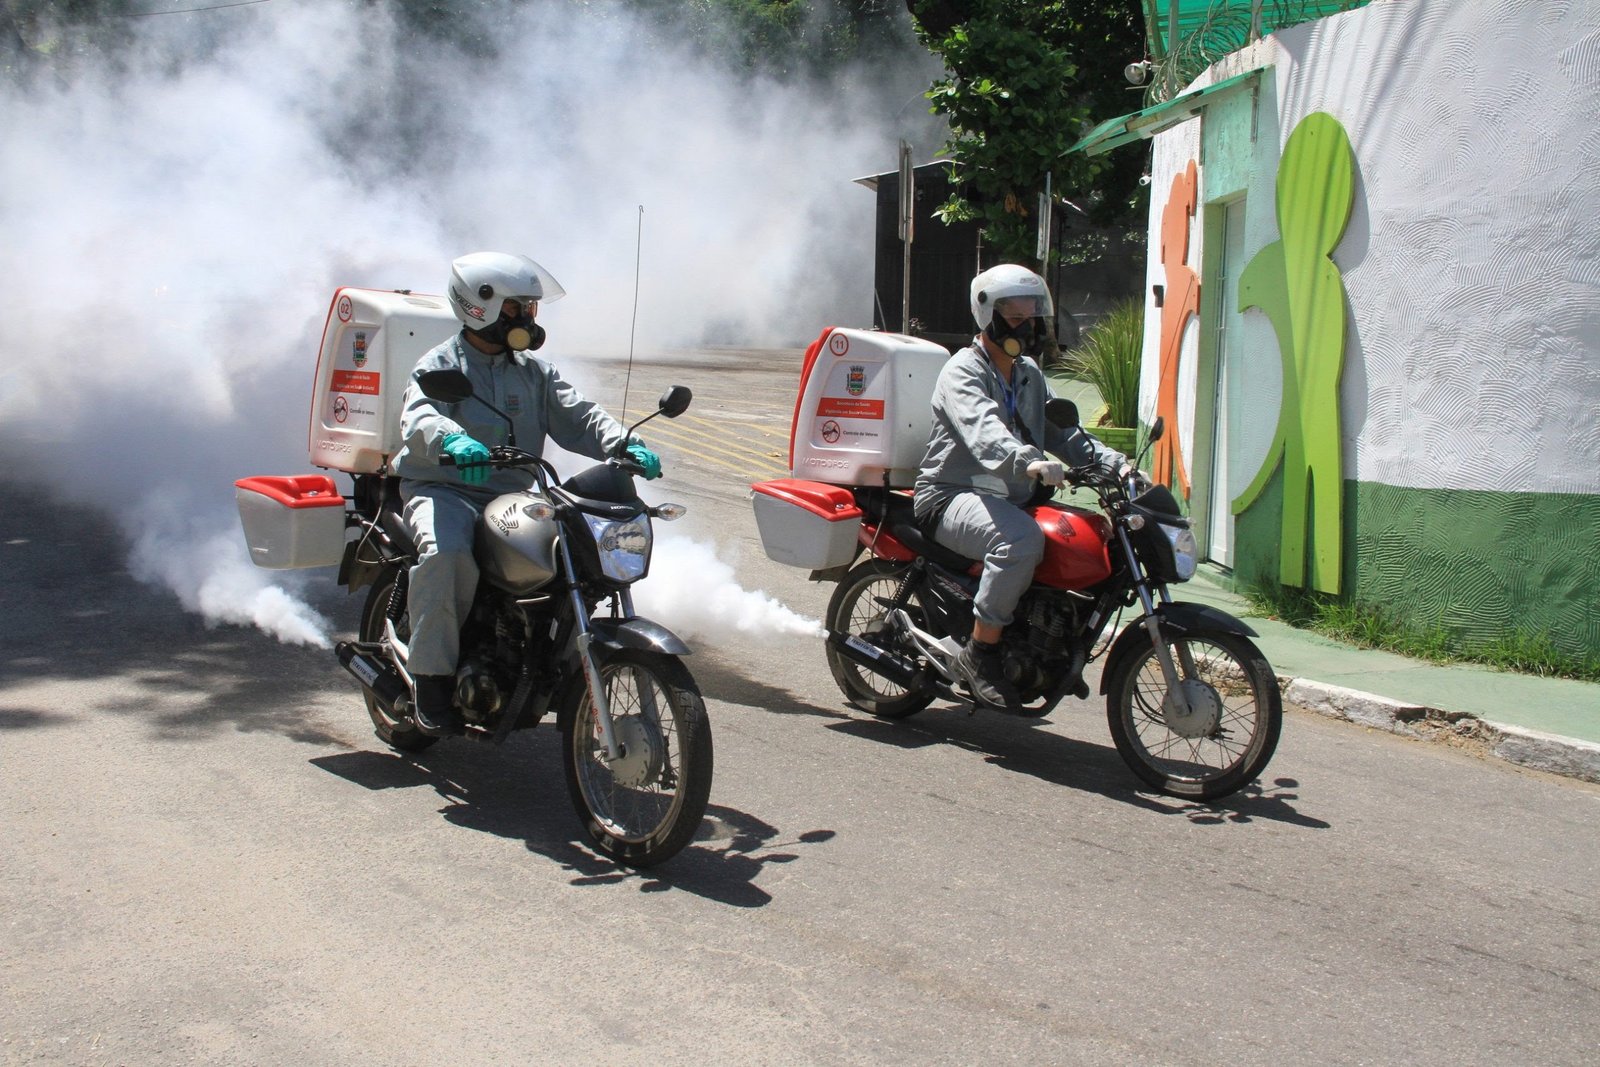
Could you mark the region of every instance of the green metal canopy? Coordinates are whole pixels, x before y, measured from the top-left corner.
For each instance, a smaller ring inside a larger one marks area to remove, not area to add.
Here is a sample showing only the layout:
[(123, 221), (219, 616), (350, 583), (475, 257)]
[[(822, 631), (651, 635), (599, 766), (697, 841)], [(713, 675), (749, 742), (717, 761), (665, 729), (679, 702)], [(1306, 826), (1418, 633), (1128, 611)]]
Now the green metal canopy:
[(1068, 150), (1068, 154), (1083, 151), (1093, 156), (1139, 139), (1147, 139), (1198, 114), (1205, 106), (1223, 94), (1253, 86), (1265, 68), (1257, 68), (1130, 114), (1102, 122)]

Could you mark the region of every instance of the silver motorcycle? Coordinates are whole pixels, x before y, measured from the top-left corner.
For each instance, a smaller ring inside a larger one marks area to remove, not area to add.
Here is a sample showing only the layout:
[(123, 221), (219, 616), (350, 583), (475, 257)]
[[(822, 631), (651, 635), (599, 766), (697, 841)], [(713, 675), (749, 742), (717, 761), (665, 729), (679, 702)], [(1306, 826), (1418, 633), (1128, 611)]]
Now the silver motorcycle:
[[(495, 498), (479, 517), (474, 546), (481, 576), (472, 607), (462, 627), (454, 700), (468, 738), (500, 744), (515, 730), (534, 728), (552, 708), (563, 739), (564, 769), (570, 797), (596, 850), (626, 865), (643, 868), (674, 856), (694, 837), (708, 804), (713, 768), (712, 735), (702, 695), (682, 659), (691, 649), (668, 629), (635, 613), (629, 588), (649, 574), (654, 518), (670, 522), (686, 512), (680, 504), (647, 505), (637, 496), (633, 476), (643, 471), (622, 452), (561, 482), (550, 463), (516, 447), (514, 434), (491, 451), (490, 466), (529, 470), (535, 487)], [(408, 668), (407, 582), (418, 555), (400, 512), (397, 478), (357, 474), (351, 521), (362, 531), (346, 548), (338, 582), (352, 592), (369, 585), (357, 640), (337, 643), (338, 658), (363, 684), (366, 705), (379, 737), (401, 751), (419, 751), (435, 743), (411, 720), (415, 688)], [(458, 370), (438, 370), (420, 375), (419, 385), (430, 398), (454, 404), (474, 397), (469, 379)], [(689, 389), (677, 385), (664, 393), (651, 417), (681, 415), (692, 399)]]

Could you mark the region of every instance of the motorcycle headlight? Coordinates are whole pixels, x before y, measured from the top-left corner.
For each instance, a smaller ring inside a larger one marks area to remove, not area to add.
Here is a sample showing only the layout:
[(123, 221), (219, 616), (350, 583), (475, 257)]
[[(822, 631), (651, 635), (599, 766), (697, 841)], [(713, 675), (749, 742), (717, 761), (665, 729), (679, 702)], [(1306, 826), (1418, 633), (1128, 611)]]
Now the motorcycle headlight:
[(1161, 524), (1160, 528), (1171, 544), (1177, 581), (1186, 581), (1193, 577), (1196, 570), (1198, 552), (1196, 539), (1191, 528)]
[(602, 572), (606, 577), (619, 582), (631, 582), (643, 577), (647, 570), (652, 544), (652, 530), (648, 517), (644, 515), (625, 521), (616, 521), (586, 514), (584, 517), (597, 546)]

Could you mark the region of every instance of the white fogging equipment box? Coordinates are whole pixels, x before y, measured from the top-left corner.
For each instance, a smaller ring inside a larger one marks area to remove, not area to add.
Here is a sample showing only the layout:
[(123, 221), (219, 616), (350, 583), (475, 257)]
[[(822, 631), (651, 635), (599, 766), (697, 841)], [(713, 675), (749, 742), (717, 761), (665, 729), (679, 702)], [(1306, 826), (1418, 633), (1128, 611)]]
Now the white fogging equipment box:
[(340, 564), (344, 549), (346, 524), (345, 501), (328, 475), (310, 474), (289, 476), (259, 476), (236, 480), (236, 501), (252, 560), (258, 566), (270, 569), (296, 569)]
[(373, 474), (384, 468), (402, 446), (399, 425), (401, 397), (421, 355), (451, 336), (460, 326), (443, 298), (397, 292), (342, 287), (335, 292), (327, 318), (318, 359), (311, 403), (308, 449), (312, 464), (355, 474)]
[(903, 335), (847, 328), (827, 328), (807, 351), (791, 430), (790, 465), (792, 477), (836, 484), (912, 488), (925, 453), (932, 422), (931, 400), (937, 377), (951, 353), (939, 344)]

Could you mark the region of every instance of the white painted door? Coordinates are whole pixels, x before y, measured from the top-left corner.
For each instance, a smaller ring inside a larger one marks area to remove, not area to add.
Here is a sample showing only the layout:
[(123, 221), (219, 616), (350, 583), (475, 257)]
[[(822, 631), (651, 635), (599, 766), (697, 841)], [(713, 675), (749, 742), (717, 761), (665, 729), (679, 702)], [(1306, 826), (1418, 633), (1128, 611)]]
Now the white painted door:
[(1217, 331), (1216, 345), (1217, 359), (1216, 391), (1213, 414), (1211, 462), (1206, 551), (1207, 558), (1225, 567), (1232, 567), (1234, 524), (1230, 503), (1236, 491), (1230, 480), (1230, 429), (1239, 407), (1237, 393), (1241, 363), (1241, 314), (1238, 310), (1238, 275), (1243, 266), (1245, 202), (1242, 198), (1223, 206), (1223, 248), (1211, 312)]

